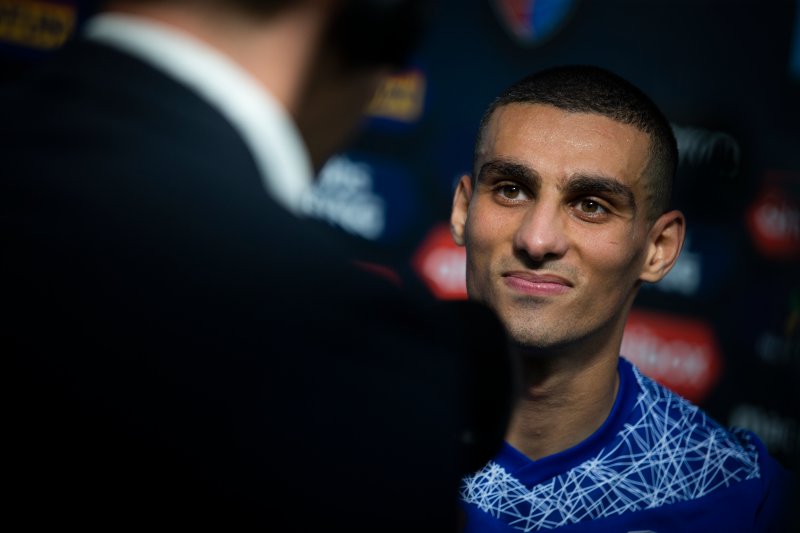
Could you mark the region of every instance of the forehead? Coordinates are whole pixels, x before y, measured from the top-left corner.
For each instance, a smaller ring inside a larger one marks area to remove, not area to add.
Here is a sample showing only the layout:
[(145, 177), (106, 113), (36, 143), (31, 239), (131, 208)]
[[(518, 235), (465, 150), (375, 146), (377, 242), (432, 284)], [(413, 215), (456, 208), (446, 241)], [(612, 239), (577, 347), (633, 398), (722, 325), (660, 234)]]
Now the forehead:
[(526, 165), (543, 177), (552, 176), (562, 180), (578, 174), (594, 174), (612, 177), (630, 185), (640, 182), (648, 163), (650, 142), (649, 136), (635, 127), (598, 114), (569, 112), (553, 106), (541, 104), (511, 104), (499, 108), (495, 111), (486, 126), (477, 155), (478, 170), (487, 160), (508, 159)]

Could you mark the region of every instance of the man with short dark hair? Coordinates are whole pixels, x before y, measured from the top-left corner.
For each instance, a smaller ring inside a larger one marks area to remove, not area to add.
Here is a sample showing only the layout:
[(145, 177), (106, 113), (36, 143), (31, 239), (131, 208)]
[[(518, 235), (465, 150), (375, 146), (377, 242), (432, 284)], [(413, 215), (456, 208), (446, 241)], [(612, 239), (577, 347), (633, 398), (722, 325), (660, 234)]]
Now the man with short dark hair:
[(769, 454), (755, 434), (741, 430), (727, 431), (693, 405), (643, 375), (619, 354), (626, 318), (641, 284), (660, 281), (676, 262), (684, 240), (685, 216), (670, 207), (670, 194), (677, 161), (676, 143), (667, 119), (641, 90), (609, 71), (592, 66), (564, 66), (541, 71), (512, 85), (491, 105), (483, 118), (475, 151), (474, 176), (462, 176), (455, 193), (451, 221), (454, 240), (466, 248), (469, 298), (485, 303), (501, 317), (522, 364), (523, 391), (516, 404), (503, 449), (481, 469), (465, 478), (461, 489), (469, 532), (504, 531), (785, 531), (788, 474)]
[(122, 0), (111, 2), (85, 25), (85, 32), (40, 69), (1, 92), (4, 109), (0, 129), (3, 272), (2, 354), (12, 369), (3, 372), (6, 521), (32, 529), (135, 530), (387, 531), (456, 530), (458, 480), (499, 447), (507, 418), (506, 392), (511, 378), (509, 361), (491, 361), (489, 346), (504, 340), (502, 328), (482, 306), (448, 306), (413, 294), (355, 265), (362, 256), (352, 240), (299, 214), (300, 199), (323, 161), (348, 140), (381, 77), (408, 61), (428, 0)]

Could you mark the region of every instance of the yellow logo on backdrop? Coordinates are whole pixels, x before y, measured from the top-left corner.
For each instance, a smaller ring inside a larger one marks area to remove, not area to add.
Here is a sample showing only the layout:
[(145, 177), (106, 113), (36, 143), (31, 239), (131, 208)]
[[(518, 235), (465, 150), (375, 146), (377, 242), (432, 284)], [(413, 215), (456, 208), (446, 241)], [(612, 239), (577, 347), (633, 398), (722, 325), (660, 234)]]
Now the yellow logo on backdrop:
[(420, 71), (413, 70), (394, 75), (389, 77), (378, 90), (369, 105), (367, 111), (370, 116), (395, 120), (403, 122), (413, 122), (419, 119), (423, 111), (426, 85), (426, 79)]
[(0, 41), (10, 42), (19, 45), (42, 50), (48, 50), (57, 48), (63, 45), (74, 29), (76, 16), (76, 7), (48, 2), (25, 0), (0, 0)]

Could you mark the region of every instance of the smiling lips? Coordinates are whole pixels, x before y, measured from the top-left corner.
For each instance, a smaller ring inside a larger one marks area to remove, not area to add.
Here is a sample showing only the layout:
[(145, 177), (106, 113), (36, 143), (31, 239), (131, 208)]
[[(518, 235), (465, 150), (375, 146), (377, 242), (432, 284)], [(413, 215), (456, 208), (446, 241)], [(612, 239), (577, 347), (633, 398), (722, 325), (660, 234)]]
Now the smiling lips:
[(508, 272), (503, 274), (503, 280), (506, 285), (516, 291), (527, 295), (544, 296), (563, 294), (572, 288), (572, 284), (566, 279), (556, 275), (548, 274), (538, 274), (530, 272), (519, 271)]

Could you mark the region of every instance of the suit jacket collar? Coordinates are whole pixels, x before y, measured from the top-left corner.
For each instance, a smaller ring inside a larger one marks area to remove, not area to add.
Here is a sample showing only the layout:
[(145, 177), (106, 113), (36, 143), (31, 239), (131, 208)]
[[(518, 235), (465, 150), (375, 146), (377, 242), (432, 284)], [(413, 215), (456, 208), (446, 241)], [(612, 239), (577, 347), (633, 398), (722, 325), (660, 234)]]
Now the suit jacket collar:
[(134, 56), (167, 74), (191, 89), (213, 106), (233, 125), (249, 148), (259, 169), (265, 188), (274, 199), (296, 215), (302, 214), (300, 201), (312, 182), (313, 172), (309, 154), (297, 128), (287, 112), (268, 90), (231, 59), (207, 44), (179, 30), (144, 18), (104, 12), (90, 19), (85, 27), (85, 37), (113, 47)]

